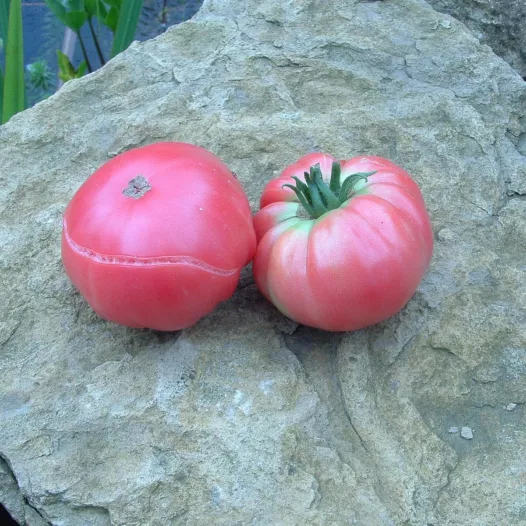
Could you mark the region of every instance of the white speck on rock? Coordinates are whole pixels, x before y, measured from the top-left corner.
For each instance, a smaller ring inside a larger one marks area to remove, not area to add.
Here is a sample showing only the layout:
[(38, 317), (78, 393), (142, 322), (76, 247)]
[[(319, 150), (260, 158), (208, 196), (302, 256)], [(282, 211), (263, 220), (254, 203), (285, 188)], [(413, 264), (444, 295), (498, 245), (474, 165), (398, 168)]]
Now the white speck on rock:
[(246, 415), (249, 415), (251, 410), (252, 405), (252, 401), (249, 399), (239, 406), (240, 410)]
[(238, 390), (236, 390), (234, 395), (233, 404), (230, 404), (226, 412), (228, 419), (232, 419), (236, 417), (236, 412), (238, 409), (243, 412), (246, 417), (250, 414), (252, 406), (252, 399), (245, 397), (244, 393)]
[(506, 410), (511, 411), (513, 411), (517, 406), (517, 404), (515, 403), (511, 403), (506, 406)]
[(273, 380), (264, 380), (260, 382), (259, 387), (263, 392), (266, 396), (270, 394), (272, 390), (272, 386), (274, 382)]
[(451, 230), (446, 228), (442, 228), (437, 234), (439, 241), (443, 241), (445, 242), (452, 241), (455, 239), (455, 235)]
[(461, 437), (466, 438), (464, 439), (471, 440), (473, 437), (473, 433), (471, 428), (466, 426), (465, 426), (461, 428)]
[(458, 427), (449, 427), (448, 430), (449, 433), (458, 433), (459, 429)]
[(244, 398), (244, 394), (241, 391), (237, 390), (236, 390), (234, 398), (234, 403), (237, 405), (239, 405), (243, 399)]

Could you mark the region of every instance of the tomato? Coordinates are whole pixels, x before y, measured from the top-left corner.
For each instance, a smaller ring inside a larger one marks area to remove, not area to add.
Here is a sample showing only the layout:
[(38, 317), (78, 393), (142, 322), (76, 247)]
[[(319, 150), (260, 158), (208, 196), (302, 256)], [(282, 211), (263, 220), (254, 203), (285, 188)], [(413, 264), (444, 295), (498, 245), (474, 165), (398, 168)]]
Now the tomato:
[(63, 218), (62, 258), (65, 269), (72, 282), (96, 312), (103, 318), (131, 327), (142, 327), (170, 331), (188, 327), (215, 308), (218, 303), (231, 297), (239, 280), (240, 271), (253, 257), (256, 245), (249, 203), (241, 185), (222, 161), (204, 149), (190, 144), (164, 142), (134, 149), (117, 156), (95, 171), (78, 190), (67, 207)]
[(389, 160), (372, 156), (363, 156), (340, 162), (323, 153), (313, 153), (303, 157), (283, 171), (279, 177), (269, 182), (262, 193), (259, 212), (253, 217), (258, 244), (253, 266), (254, 277), (259, 290), (285, 315), (301, 324), (331, 331), (352, 331), (377, 323), (394, 315), (407, 303), (416, 290), (430, 263), (433, 249), (433, 236), (430, 221), (420, 189), (407, 172)]

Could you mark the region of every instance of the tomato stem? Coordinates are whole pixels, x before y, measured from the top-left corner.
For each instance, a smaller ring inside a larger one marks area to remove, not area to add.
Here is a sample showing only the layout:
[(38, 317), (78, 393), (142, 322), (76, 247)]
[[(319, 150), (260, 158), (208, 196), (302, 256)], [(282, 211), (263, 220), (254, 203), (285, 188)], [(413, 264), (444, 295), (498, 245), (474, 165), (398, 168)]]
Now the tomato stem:
[(283, 187), (287, 187), (294, 191), (300, 203), (312, 219), (316, 219), (328, 212), (338, 208), (352, 196), (352, 191), (356, 183), (360, 180), (367, 180), (369, 176), (373, 175), (376, 171), (351, 174), (341, 182), (341, 166), (339, 162), (334, 161), (332, 165), (331, 174), (329, 184), (324, 181), (320, 163), (310, 167), (310, 172), (304, 172), (305, 182), (301, 181), (297, 176), (292, 177), (296, 184), (284, 184)]

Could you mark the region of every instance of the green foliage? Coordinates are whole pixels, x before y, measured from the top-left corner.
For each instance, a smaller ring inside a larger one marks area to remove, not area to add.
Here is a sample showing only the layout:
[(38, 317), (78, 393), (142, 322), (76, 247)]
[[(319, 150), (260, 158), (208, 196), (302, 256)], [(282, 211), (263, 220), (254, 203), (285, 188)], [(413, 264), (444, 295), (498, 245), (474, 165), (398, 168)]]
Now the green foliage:
[(104, 19), (100, 20), (115, 34), (117, 27), (119, 17), (121, 2), (120, 0), (114, 0), (112, 1), (107, 1), (110, 7)]
[(65, 82), (74, 79), (82, 77), (85, 74), (87, 67), (86, 61), (82, 61), (78, 68), (74, 68), (70, 61), (68, 56), (61, 51), (57, 50), (58, 63), (59, 67), (59, 78)]
[(3, 74), (1, 68), (0, 69), (0, 125), (2, 122), (2, 113), (3, 103), (4, 79)]
[[(139, 18), (140, 13), (142, 8), (143, 0), (129, 0), (121, 4), (119, 13), (117, 26), (114, 35), (114, 39), (111, 54), (112, 57), (125, 50), (131, 43), (133, 41)], [(121, 3), (119, 0), (114, 3)]]
[(88, 14), (85, 9), (84, 0), (46, 0), (46, 4), (59, 20), (65, 25), (71, 29), (76, 33), (78, 33), (88, 18)]
[(114, 35), (111, 53), (111, 58), (126, 49), (133, 40), (136, 30), (140, 13), (142, 8), (143, 0), (45, 0), (48, 6), (62, 23), (71, 29), (77, 34), (84, 58), (85, 64), (76, 69), (68, 61), (68, 65), (63, 59), (59, 78), (78, 78), (79, 71), (93, 71), (87, 54), (85, 45), (80, 31), (87, 21), (101, 65), (106, 63), (92, 20), (96, 18), (110, 29)]
[(21, 11), (21, 0), (11, 0), (8, 23), (7, 36), (5, 48), (5, 77), (3, 80), (3, 87), (2, 116), (1, 122), (5, 123), (15, 114), (23, 110), (25, 106), (24, 65), (23, 56), (22, 20)]
[(93, 17), (95, 16), (101, 20), (103, 20), (107, 15), (108, 11), (106, 6), (104, 2), (100, 0), (85, 0), (85, 10), (89, 17)]
[[(7, 39), (8, 20), (9, 12), (8, 0), (0, 0), (0, 54), (3, 53), (4, 39)], [(2, 116), (3, 101), (4, 83), (4, 79), (3, 72), (0, 66), (0, 125), (3, 121)]]
[(27, 65), (25, 73), (27, 102), (26, 107), (31, 106), (49, 97), (55, 89), (56, 81), (55, 75), (49, 66), (46, 60), (39, 60)]
[(0, 34), (1, 38), (5, 41), (7, 40), (8, 25), (9, 9), (9, 0), (0, 0)]
[[(59, 78), (65, 82), (81, 77), (88, 71), (93, 71), (87, 55), (86, 48), (80, 32), (84, 24), (88, 24), (101, 65), (106, 64), (93, 23), (95, 18), (110, 29), (114, 36), (111, 54), (111, 58), (125, 50), (133, 40), (144, 0), (45, 0), (48, 7), (60, 22), (77, 34), (84, 58), (76, 69), (65, 54), (58, 50)], [(21, 0), (0, 0), (0, 53), (5, 52), (5, 73), (0, 69), (0, 124), (6, 122), (16, 113), (23, 110), (27, 105), (27, 95), (24, 83), (24, 69)], [(29, 87), (38, 91), (48, 92), (52, 86), (53, 75), (45, 61), (37, 61), (27, 66), (27, 78)]]
[(53, 78), (53, 74), (48, 64), (45, 60), (39, 60), (26, 66), (29, 85), (34, 89), (48, 91), (51, 87)]

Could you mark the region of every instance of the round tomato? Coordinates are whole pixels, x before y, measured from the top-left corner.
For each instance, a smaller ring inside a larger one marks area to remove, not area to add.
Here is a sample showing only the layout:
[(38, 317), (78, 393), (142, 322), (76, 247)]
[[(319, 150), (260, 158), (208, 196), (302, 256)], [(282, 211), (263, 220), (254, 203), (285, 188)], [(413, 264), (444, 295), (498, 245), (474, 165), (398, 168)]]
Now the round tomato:
[(65, 211), (62, 238), (62, 258), (65, 269), (72, 282), (96, 312), (103, 318), (128, 326), (170, 331), (188, 327), (215, 308), (218, 303), (231, 297), (237, 285), (241, 269), (252, 259), (256, 245), (249, 204), (242, 187), (222, 161), (204, 149), (190, 144), (165, 142), (134, 149), (117, 156), (95, 171), (78, 190)]
[(433, 236), (429, 218), (422, 195), (416, 183), (402, 168), (383, 158), (371, 156), (356, 157), (340, 163), (327, 154), (315, 153), (303, 157), (265, 187), (260, 202), (260, 211), (253, 217), (258, 244), (253, 266), (254, 277), (259, 290), (285, 315), (302, 324), (331, 331), (345, 331), (356, 330), (382, 321), (398, 312), (413, 295), (430, 263), (433, 249)]

